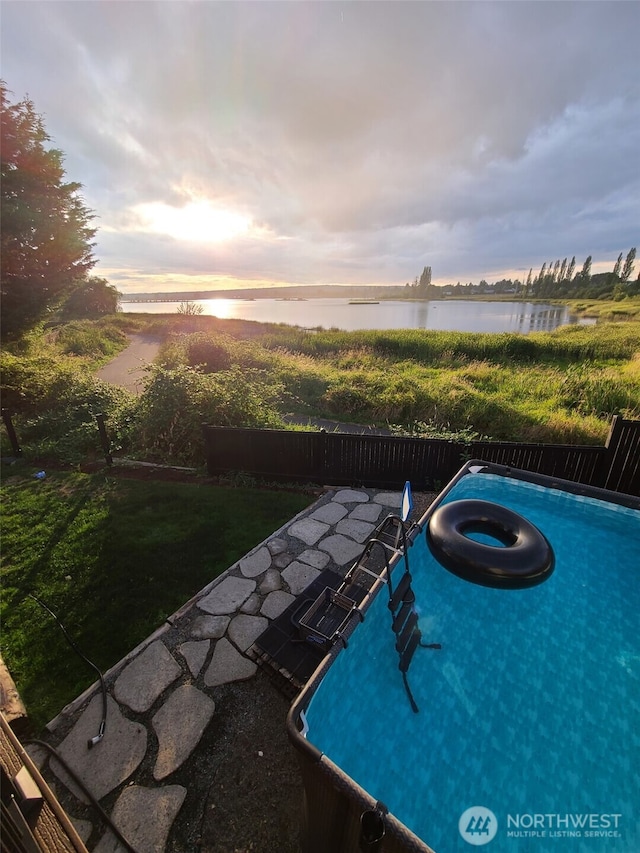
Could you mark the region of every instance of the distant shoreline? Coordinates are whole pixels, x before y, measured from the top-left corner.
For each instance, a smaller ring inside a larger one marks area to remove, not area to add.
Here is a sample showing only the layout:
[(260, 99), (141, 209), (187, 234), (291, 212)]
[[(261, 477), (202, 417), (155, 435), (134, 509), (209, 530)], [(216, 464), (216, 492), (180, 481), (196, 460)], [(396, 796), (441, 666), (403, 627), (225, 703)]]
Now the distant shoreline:
[(206, 291), (176, 292), (149, 292), (130, 294), (121, 294), (120, 301), (124, 303), (159, 302), (182, 302), (202, 300), (232, 299), (249, 300), (269, 299), (283, 301), (301, 301), (332, 298), (365, 301), (401, 301), (422, 302), (445, 301), (497, 301), (543, 303), (564, 303), (571, 300), (540, 298), (514, 294), (492, 293), (453, 295), (448, 294), (436, 295), (431, 294), (425, 298), (421, 298), (407, 292), (405, 287), (325, 285), (327, 286), (302, 286)]
[(371, 299), (405, 299), (405, 286), (383, 286), (307, 285), (289, 286), (282, 286), (262, 288), (247, 288), (227, 290), (216, 290), (181, 292), (163, 292), (122, 294), (120, 298), (121, 302), (170, 301), (184, 301), (222, 299), (281, 299), (292, 300), (322, 298)]

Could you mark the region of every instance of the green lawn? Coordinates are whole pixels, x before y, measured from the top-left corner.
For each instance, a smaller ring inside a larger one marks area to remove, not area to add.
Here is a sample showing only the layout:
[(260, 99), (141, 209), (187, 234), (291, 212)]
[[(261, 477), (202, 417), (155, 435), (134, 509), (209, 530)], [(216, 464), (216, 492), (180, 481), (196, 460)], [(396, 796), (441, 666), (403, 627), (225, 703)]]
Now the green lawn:
[(311, 502), (313, 497), (300, 493), (128, 480), (100, 474), (53, 472), (41, 481), (29, 476), (6, 476), (1, 489), (2, 551), (2, 654), (33, 722), (39, 728), (95, 680), (95, 673), (70, 649), (57, 623), (27, 594), (32, 593), (54, 610), (82, 652), (103, 671), (116, 663), (198, 591)]

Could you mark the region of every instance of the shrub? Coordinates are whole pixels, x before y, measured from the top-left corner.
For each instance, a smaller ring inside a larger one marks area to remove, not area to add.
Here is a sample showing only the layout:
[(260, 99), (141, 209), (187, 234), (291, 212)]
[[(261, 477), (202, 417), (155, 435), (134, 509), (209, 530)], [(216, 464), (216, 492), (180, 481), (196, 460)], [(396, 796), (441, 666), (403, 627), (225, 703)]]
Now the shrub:
[(451, 428), (450, 424), (441, 424), (431, 419), (429, 422), (420, 421), (416, 421), (406, 426), (390, 425), (390, 429), (393, 435), (414, 437), (428, 439), (436, 439), (453, 441), (465, 443), (469, 443), (473, 441), (480, 441), (489, 440), (489, 437), (481, 434), (471, 427), (467, 427), (457, 430)]
[(201, 464), (204, 457), (204, 443), (201, 426), (206, 423), (222, 426), (247, 427), (261, 427), (282, 425), (274, 406), (280, 389), (258, 375), (252, 375), (235, 366), (224, 373), (203, 374), (192, 368), (183, 365), (173, 368), (157, 366), (150, 367), (150, 378), (139, 400), (136, 414), (129, 433), (131, 445), (139, 456), (163, 462), (171, 461), (183, 464)]
[(191, 301), (182, 301), (177, 308), (177, 315), (196, 316), (203, 314), (204, 310), (204, 306), (200, 303)]
[(99, 358), (115, 355), (127, 345), (127, 336), (123, 331), (113, 326), (107, 326), (99, 327), (94, 323), (88, 320), (78, 320), (67, 324), (60, 329), (57, 336), (57, 341), (63, 353), (80, 356), (91, 356)]
[(236, 340), (229, 335), (213, 332), (202, 332), (174, 335), (163, 346), (159, 360), (166, 368), (173, 368), (182, 365), (193, 367), (204, 373), (227, 371), (233, 363), (249, 369), (261, 369), (271, 366), (274, 361), (274, 355), (253, 342)]
[(54, 456), (61, 461), (76, 462), (97, 452), (100, 445), (95, 415), (102, 412), (110, 422), (109, 434), (115, 446), (121, 441), (122, 429), (130, 415), (134, 400), (128, 392), (95, 379), (81, 361), (69, 358), (56, 357), (43, 346), (35, 356), (16, 356), (10, 353), (3, 353), (2, 360), (3, 385), (3, 402), (12, 414), (21, 445), (26, 452), (38, 456)]

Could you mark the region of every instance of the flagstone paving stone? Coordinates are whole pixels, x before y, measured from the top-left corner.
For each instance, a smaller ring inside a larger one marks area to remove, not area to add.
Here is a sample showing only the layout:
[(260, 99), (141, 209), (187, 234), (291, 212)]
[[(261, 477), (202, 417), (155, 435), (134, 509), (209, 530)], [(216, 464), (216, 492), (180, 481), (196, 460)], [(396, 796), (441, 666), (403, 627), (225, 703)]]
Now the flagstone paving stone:
[[(109, 793), (134, 772), (143, 760), (147, 746), (147, 732), (143, 725), (129, 720), (123, 715), (118, 704), (107, 695), (107, 726), (104, 738), (90, 750), (87, 745), (89, 740), (97, 734), (102, 715), (102, 695), (97, 693), (57, 749), (60, 754), (96, 798), (99, 799)], [(79, 791), (59, 764), (52, 762), (51, 767), (56, 776), (75, 793), (82, 802), (86, 802), (84, 795)]]
[(375, 529), (373, 524), (363, 521), (356, 520), (349, 518), (338, 523), (336, 527), (336, 532), (349, 537), (362, 545)]
[(372, 522), (376, 522), (378, 519), (382, 510), (382, 506), (375, 503), (369, 503), (367, 504), (361, 504), (349, 513), (349, 518), (351, 519)]
[(186, 661), (192, 676), (197, 678), (209, 652), (210, 644), (210, 640), (199, 640), (195, 641), (189, 641), (181, 644), (178, 649)]
[(328, 552), (335, 563), (339, 566), (343, 566), (355, 560), (362, 552), (362, 545), (347, 537), (341, 534), (335, 534), (324, 538), (319, 544), (319, 547)]
[(320, 571), (312, 566), (297, 561), (293, 561), (282, 573), (283, 578), (287, 583), (292, 594), (295, 596), (299, 594), (314, 580), (319, 576)]
[(296, 522), (288, 528), (288, 534), (301, 540), (308, 545), (314, 545), (320, 538), (326, 534), (329, 529), (329, 525), (323, 522), (317, 521), (310, 518), (306, 518)]
[(152, 719), (152, 724), (158, 738), (158, 753), (153, 773), (155, 781), (160, 781), (175, 771), (192, 754), (215, 711), (215, 702), (193, 685), (186, 684), (177, 688)]
[(333, 497), (333, 501), (344, 504), (349, 503), (365, 503), (369, 501), (369, 497), (365, 492), (348, 489), (344, 489), (337, 492)]
[(197, 603), (198, 608), (212, 615), (226, 615), (236, 612), (256, 587), (256, 581), (230, 575), (219, 584), (214, 587), (209, 594)]
[(281, 570), (291, 563), (294, 556), (286, 552), (273, 557), (272, 564), (276, 569)]
[(281, 615), (295, 600), (295, 596), (284, 591), (280, 590), (272, 592), (268, 595), (263, 604), (260, 611), (262, 615), (272, 620)]
[[(112, 819), (118, 829), (138, 853), (163, 853), (171, 828), (187, 794), (186, 788), (178, 785), (169, 785), (157, 788), (150, 788), (134, 785), (124, 789), (113, 808)], [(111, 832), (107, 832), (95, 849), (95, 853), (122, 853), (123, 847)]]
[(149, 709), (167, 687), (181, 675), (181, 669), (160, 639), (152, 643), (126, 667), (117, 679), (114, 686), (114, 695), (117, 700), (137, 712), (143, 712)]
[(402, 503), (402, 492), (381, 492), (374, 495), (373, 501), (379, 504), (390, 507), (399, 508)]
[(271, 555), (275, 556), (280, 554), (286, 551), (288, 547), (288, 544), (286, 540), (277, 537), (269, 541), (266, 546), (271, 554)]
[(209, 666), (204, 677), (204, 682), (207, 687), (211, 687), (235, 681), (251, 678), (256, 673), (257, 665), (242, 655), (226, 638), (222, 638), (217, 643)]
[(252, 615), (257, 614), (260, 609), (261, 603), (261, 596), (257, 592), (253, 592), (245, 602), (240, 609), (240, 612), (245, 614)]
[(326, 504), (314, 512), (310, 514), (310, 518), (329, 524), (335, 524), (348, 514), (348, 510), (342, 505), (338, 503), (331, 502), (331, 503)]
[(322, 569), (326, 567), (330, 560), (329, 554), (313, 549), (307, 549), (300, 554), (297, 558), (300, 562), (305, 563), (317, 569)]
[(242, 651), (246, 651), (255, 641), (268, 626), (268, 620), (264, 617), (241, 614), (232, 619), (226, 634), (232, 642)]
[(191, 637), (198, 639), (218, 639), (223, 636), (230, 621), (230, 617), (225, 615), (217, 616), (200, 616), (195, 620), (191, 629)]
[(254, 553), (246, 557), (239, 562), (240, 569), (243, 575), (248, 578), (253, 578), (264, 573), (270, 567), (272, 558), (270, 550), (266, 547), (263, 547)]
[[(267, 595), (272, 592), (281, 589), (282, 585), (281, 577), (281, 573), (274, 569), (269, 569), (266, 573), (259, 586), (259, 591), (261, 595)], [(284, 569), (287, 566), (283, 566)]]

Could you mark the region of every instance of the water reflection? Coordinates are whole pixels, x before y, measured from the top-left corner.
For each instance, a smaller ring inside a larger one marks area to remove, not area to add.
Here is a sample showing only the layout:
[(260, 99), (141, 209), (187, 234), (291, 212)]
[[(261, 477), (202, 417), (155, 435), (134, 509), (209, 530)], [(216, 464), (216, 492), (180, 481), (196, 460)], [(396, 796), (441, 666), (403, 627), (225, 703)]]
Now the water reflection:
[[(225, 319), (240, 319), (272, 323), (282, 323), (308, 328), (335, 328), (347, 331), (370, 329), (424, 329), (450, 331), (491, 332), (513, 332), (521, 334), (542, 331), (551, 331), (562, 325), (583, 322), (570, 312), (567, 306), (558, 306), (525, 302), (483, 302), (467, 300), (435, 301), (383, 301), (365, 304), (352, 304), (346, 299), (277, 300), (273, 299), (219, 299), (197, 300), (203, 307), (203, 313)], [(176, 313), (180, 302), (122, 302), (123, 312)]]

